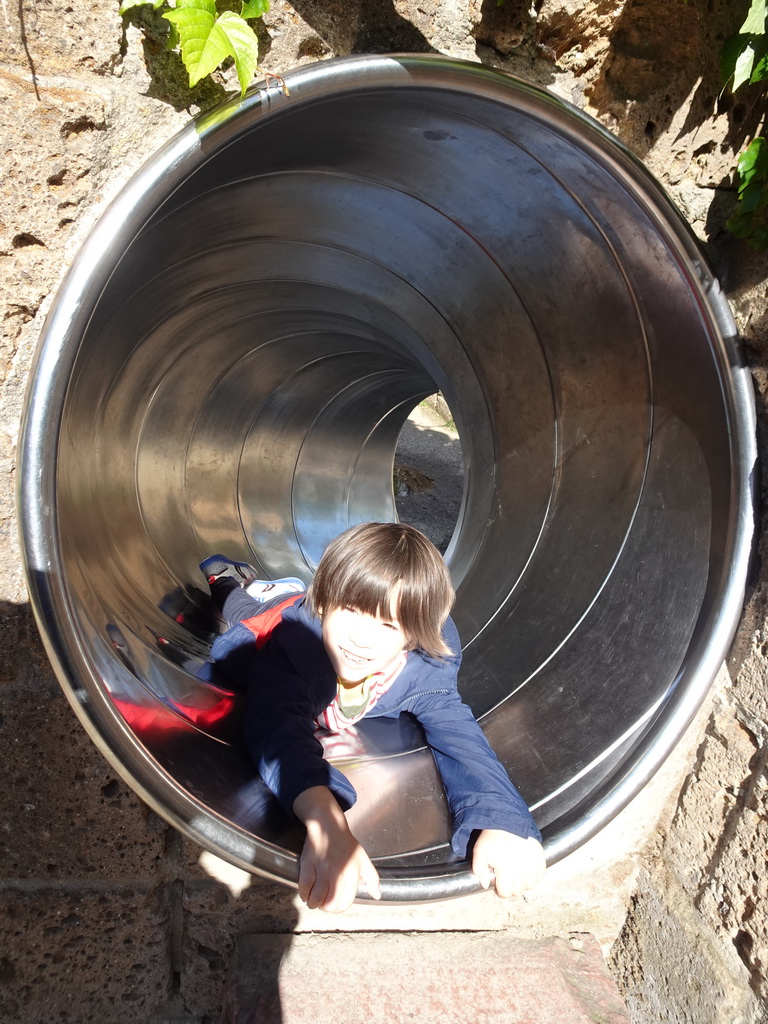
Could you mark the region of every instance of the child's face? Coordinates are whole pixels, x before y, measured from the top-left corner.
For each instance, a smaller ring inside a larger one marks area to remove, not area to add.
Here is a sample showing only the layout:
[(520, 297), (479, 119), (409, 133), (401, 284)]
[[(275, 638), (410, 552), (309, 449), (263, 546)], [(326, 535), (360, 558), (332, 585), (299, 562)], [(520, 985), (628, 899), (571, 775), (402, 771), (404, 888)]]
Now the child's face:
[(405, 648), (407, 640), (394, 613), (387, 617), (373, 616), (352, 608), (337, 608), (323, 615), (322, 622), (322, 634), (324, 646), (336, 673), (345, 683), (358, 683), (374, 673), (382, 671), (389, 667)]

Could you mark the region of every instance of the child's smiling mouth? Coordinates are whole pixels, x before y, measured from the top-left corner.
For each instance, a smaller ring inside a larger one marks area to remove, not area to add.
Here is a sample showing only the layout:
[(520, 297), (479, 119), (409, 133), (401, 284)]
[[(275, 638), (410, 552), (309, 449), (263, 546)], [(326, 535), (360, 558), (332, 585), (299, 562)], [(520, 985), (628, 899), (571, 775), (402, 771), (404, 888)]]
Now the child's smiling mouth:
[(366, 663), (372, 659), (370, 659), (357, 655), (350, 651), (342, 647), (338, 647), (344, 659), (356, 665), (361, 665)]

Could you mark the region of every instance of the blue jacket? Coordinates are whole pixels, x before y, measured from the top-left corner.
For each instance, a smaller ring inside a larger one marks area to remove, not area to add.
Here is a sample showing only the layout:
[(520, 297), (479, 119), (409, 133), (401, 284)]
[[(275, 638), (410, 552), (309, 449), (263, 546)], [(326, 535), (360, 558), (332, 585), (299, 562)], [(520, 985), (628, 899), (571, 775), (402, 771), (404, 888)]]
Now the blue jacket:
[[(277, 623), (258, 649), (253, 629), (240, 622), (216, 639), (211, 652), (217, 667), (236, 684), (247, 678), (245, 740), (263, 780), (291, 817), (293, 802), (302, 791), (318, 784), (329, 787), (344, 810), (356, 803), (356, 791), (345, 776), (323, 758), (323, 749), (315, 733), (315, 721), (336, 695), (337, 679), (322, 643), (321, 624), (302, 600), (278, 612)], [(529, 810), (488, 743), (470, 709), (461, 701), (456, 684), (461, 655), (459, 636), (450, 618), (442, 635), (454, 654), (442, 661), (419, 651), (410, 652), (404, 669), (365, 717), (396, 717), (405, 711), (417, 718), (435, 758), (445, 790), (453, 821), (452, 850), (463, 858), (474, 829), (501, 829), (523, 837), (541, 838)]]

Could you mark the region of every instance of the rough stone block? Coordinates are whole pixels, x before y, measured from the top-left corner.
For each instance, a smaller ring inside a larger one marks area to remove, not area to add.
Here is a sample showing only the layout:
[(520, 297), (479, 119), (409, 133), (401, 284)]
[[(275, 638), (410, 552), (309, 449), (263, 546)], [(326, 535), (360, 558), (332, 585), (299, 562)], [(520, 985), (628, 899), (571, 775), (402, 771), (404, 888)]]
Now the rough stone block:
[(0, 769), (0, 878), (89, 881), (110, 879), (122, 884), (126, 879), (156, 879), (162, 870), (167, 826), (149, 812), (145, 804), (118, 778), (91, 741), (60, 691), (53, 690), (35, 694), (25, 690), (5, 694), (0, 701), (0, 745), (5, 754)]
[(696, 911), (686, 893), (667, 875), (642, 880), (621, 935), (611, 951), (611, 964), (635, 1024), (765, 1024), (764, 1008), (750, 989), (748, 973), (728, 937), (709, 928)]
[(24, 890), (0, 890), (0, 1020), (5, 1024), (134, 1024), (146, 1024), (170, 997), (172, 981), (167, 934), (167, 900), (162, 889), (80, 889), (65, 891), (52, 887)]
[(752, 774), (751, 763), (757, 752), (756, 738), (737, 721), (732, 708), (718, 706), (712, 716), (698, 752), (697, 760), (681, 796), (679, 807), (665, 847), (664, 856), (685, 887), (691, 899), (698, 900), (702, 894), (702, 880), (706, 883), (722, 858), (736, 822), (743, 811), (743, 797)]
[(24, 4), (8, 6), (5, 16), (5, 59), (20, 68), (38, 75), (59, 75), (69, 73), (75, 68), (105, 74), (112, 69), (119, 56), (121, 37), (121, 22), (117, 5), (106, 8), (95, 7), (87, 0), (73, 0), (65, 6), (53, 0), (40, 0), (32, 6)]
[(766, 793), (764, 789), (752, 798), (754, 806), (741, 809), (735, 820), (735, 826), (726, 833), (727, 842), (720, 844), (717, 861), (712, 866), (704, 896), (698, 903), (701, 914), (713, 929), (722, 931), (730, 940), (748, 971), (752, 987), (768, 1006), (768, 982), (764, 969), (768, 961), (768, 876), (758, 866), (765, 863), (768, 846), (768, 811), (766, 807)]
[(46, 282), (57, 272), (55, 250), (65, 242), (71, 226), (79, 215), (81, 205), (93, 199), (97, 175), (92, 174), (99, 159), (107, 128), (109, 93), (102, 86), (87, 88), (76, 82), (51, 84), (36, 87), (20, 73), (0, 76), (0, 121), (0, 135), (14, 138), (14, 146), (8, 153), (7, 182), (24, 175), (27, 185), (22, 191), (7, 183), (0, 191), (0, 207), (3, 211), (3, 223), (0, 236), (13, 260), (10, 310), (22, 323), (25, 316), (34, 316), (46, 292)]
[(237, 936), (247, 932), (274, 933), (291, 933), (297, 925), (298, 913), (293, 904), (295, 893), (283, 886), (252, 876), (247, 887), (238, 893), (229, 889), (226, 884), (213, 882), (189, 883), (184, 885), (180, 990), (186, 1006), (193, 1012), (204, 1015), (217, 1014), (221, 1004), (222, 996)]
[[(0, 695), (5, 688), (25, 686), (39, 690), (51, 689), (54, 685), (53, 673), (44, 652), (29, 604), (0, 601)], [(4, 503), (10, 507), (13, 497), (10, 486), (7, 493), (0, 492), (0, 510)], [(24, 584), (8, 579), (4, 581), (8, 589), (22, 589)], [(18, 569), (14, 575), (21, 574), (20, 556), (17, 561)], [(0, 536), (0, 545), (4, 540), (8, 546), (11, 539)], [(3, 459), (2, 443), (0, 439), (0, 459)]]

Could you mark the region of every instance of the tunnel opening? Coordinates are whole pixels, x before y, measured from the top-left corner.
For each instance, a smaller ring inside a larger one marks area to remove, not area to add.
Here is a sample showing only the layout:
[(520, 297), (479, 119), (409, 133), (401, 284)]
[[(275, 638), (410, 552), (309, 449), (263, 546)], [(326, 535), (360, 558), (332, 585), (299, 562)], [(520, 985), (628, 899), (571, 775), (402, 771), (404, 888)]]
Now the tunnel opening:
[[(398, 518), (397, 482), (413, 409), (438, 392), (448, 405), (460, 448), (456, 505), (439, 539), (457, 591), (455, 618), (465, 648), (460, 689), (542, 826), (550, 861), (563, 856), (603, 826), (657, 768), (696, 711), (726, 650), (740, 610), (751, 536), (752, 405), (730, 314), (685, 225), (648, 174), (595, 123), (546, 93), (501, 73), (443, 58), (381, 56), (324, 63), (292, 72), (289, 92), (256, 92), (192, 123), (147, 164), (103, 217), (70, 271), (48, 318), (30, 385), (22, 443), (21, 517), (31, 598), (57, 675), (86, 728), (115, 767), (157, 811), (204, 846), (246, 868), (291, 883), (301, 837), (267, 797), (239, 741), (239, 696), (196, 679), (218, 628), (197, 563), (216, 550), (253, 564), (264, 578), (310, 577), (326, 543), (353, 522)], [(362, 723), (342, 761), (360, 795), (352, 825), (382, 870), (385, 900), (439, 899), (477, 889), (475, 877), (450, 853), (445, 802), (432, 758), (409, 721)]]
[(443, 555), (448, 548), (458, 524), (464, 495), (464, 477), (465, 471), (461, 442), (452, 412), (441, 394), (436, 392), (420, 402), (409, 414), (398, 437), (394, 458), (393, 483), (397, 519), (421, 530)]

